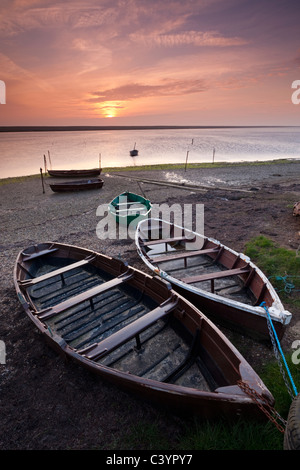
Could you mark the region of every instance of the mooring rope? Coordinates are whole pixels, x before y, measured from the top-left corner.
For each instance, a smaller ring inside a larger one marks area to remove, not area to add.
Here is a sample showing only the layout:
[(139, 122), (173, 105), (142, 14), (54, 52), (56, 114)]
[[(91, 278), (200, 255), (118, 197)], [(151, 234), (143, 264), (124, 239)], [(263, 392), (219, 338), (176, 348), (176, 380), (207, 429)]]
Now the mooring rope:
[(300, 291), (300, 289), (293, 290), (295, 289), (295, 285), (291, 282), (288, 282), (287, 278), (300, 278), (300, 276), (290, 275), (286, 275), (284, 276), (270, 276), (269, 279), (270, 279), (273, 277), (275, 277), (275, 280), (284, 282), (284, 288), (280, 290), (276, 289), (277, 293), (278, 292), (284, 291), (289, 294), (290, 293), (294, 290), (296, 292)]
[(280, 358), (277, 351), (275, 342), (276, 340), (278, 350), (279, 350), (281, 355), (288, 374), (294, 393), (295, 397), (298, 393), (288, 366), (282, 350), (280, 343), (269, 312), (268, 307), (267, 307), (265, 302), (263, 302), (259, 305), (261, 306), (265, 309), (267, 314), (268, 326), (270, 326), (269, 330), (273, 346), (275, 355), (277, 357), (279, 364), (285, 383), (290, 394), (293, 399), (294, 397), (288, 383), (286, 379), (284, 371), (281, 366)]

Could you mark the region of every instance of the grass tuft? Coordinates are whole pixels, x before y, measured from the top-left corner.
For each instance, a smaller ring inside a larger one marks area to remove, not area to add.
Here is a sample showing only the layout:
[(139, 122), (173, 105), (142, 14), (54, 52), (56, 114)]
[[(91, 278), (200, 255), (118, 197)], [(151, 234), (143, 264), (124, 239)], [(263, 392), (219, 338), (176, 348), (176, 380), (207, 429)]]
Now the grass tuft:
[(249, 241), (246, 245), (245, 254), (249, 256), (254, 263), (261, 269), (270, 280), (284, 302), (291, 306), (300, 307), (300, 257), (297, 252), (280, 246), (266, 237), (261, 235)]

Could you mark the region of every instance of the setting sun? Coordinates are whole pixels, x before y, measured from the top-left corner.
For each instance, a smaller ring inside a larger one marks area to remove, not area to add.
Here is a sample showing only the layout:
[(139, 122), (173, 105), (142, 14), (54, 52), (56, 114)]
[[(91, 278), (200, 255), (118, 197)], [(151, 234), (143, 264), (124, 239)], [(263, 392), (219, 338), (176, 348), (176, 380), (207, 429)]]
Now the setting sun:
[(97, 115), (103, 118), (112, 118), (117, 117), (120, 113), (120, 111), (124, 106), (121, 105), (120, 102), (114, 101), (105, 101), (100, 103), (96, 102), (93, 99), (93, 112)]

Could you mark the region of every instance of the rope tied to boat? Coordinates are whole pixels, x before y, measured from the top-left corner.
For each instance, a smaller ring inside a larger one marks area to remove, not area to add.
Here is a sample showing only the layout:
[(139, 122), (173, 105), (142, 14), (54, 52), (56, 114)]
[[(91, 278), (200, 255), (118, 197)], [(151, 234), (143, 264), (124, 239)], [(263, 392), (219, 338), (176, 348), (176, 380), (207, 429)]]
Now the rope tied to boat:
[[(273, 347), (275, 355), (277, 359), (285, 384), (292, 399), (294, 399), (294, 394), (296, 397), (298, 393), (288, 366), (281, 348), (279, 340), (275, 329), (267, 306), (265, 302), (263, 302), (259, 305), (264, 308), (267, 314), (267, 320), (269, 332)], [(272, 423), (273, 422), (280, 432), (285, 433), (285, 428), (287, 423), (274, 408), (268, 402), (265, 398), (260, 395), (246, 383), (240, 380), (237, 383), (240, 388), (253, 400), (269, 419)], [(286, 369), (292, 386), (292, 390), (288, 381), (284, 370), (281, 362), (280, 353)], [(278, 422), (280, 421), (282, 425)]]
[[(275, 356), (278, 362), (280, 370), (282, 374), (285, 384), (290, 395), (292, 399), (298, 394), (297, 390), (287, 363), (282, 350), (278, 337), (271, 318), (268, 308), (266, 305), (265, 301), (260, 304), (265, 310), (267, 314), (267, 320), (269, 332), (273, 347)], [(292, 390), (287, 378), (281, 361), (281, 357), (289, 377), (292, 386)], [(293, 388), (293, 393), (292, 391)]]

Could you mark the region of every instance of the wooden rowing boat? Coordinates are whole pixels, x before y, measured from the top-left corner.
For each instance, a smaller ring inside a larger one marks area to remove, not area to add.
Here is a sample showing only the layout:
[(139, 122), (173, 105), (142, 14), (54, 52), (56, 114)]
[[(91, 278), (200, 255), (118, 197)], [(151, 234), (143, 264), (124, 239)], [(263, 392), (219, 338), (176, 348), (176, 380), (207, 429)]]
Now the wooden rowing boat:
[(66, 357), (70, 358), (115, 384), (154, 402), (210, 417), (243, 415), (248, 416), (264, 416), (257, 405), (240, 384), (248, 384), (264, 400), (273, 406), (274, 398), (256, 373), (224, 335), (203, 314), (171, 288), (170, 284), (157, 277), (150, 276), (125, 264), (121, 261), (83, 248), (57, 243), (42, 243), (23, 250), (17, 257), (14, 270), (14, 281), (17, 294), (25, 312), (51, 345)]
[(283, 336), (285, 329), (292, 317), (291, 313), (285, 310), (275, 290), (267, 278), (261, 271), (248, 257), (225, 246), (218, 241), (184, 228), (162, 220), (152, 218), (139, 223), (135, 234), (137, 250), (140, 256), (150, 269), (171, 283), (174, 289), (186, 297), (212, 319), (231, 326), (259, 339), (270, 339), (267, 317), (267, 308), (279, 339)]
[(101, 173), (102, 169), (100, 168), (95, 168), (91, 169), (84, 169), (56, 170), (48, 169), (48, 173), (50, 176), (57, 177), (86, 177), (99, 176)]
[(63, 182), (58, 182), (49, 184), (50, 188), (55, 192), (70, 192), (87, 190), (96, 189), (101, 189), (104, 183), (102, 179), (97, 178), (97, 179), (80, 180)]
[(137, 222), (145, 218), (148, 218), (151, 211), (152, 206), (150, 201), (142, 196), (126, 191), (113, 199), (110, 203), (108, 207), (109, 213), (115, 218), (117, 223), (129, 226), (133, 221)]

